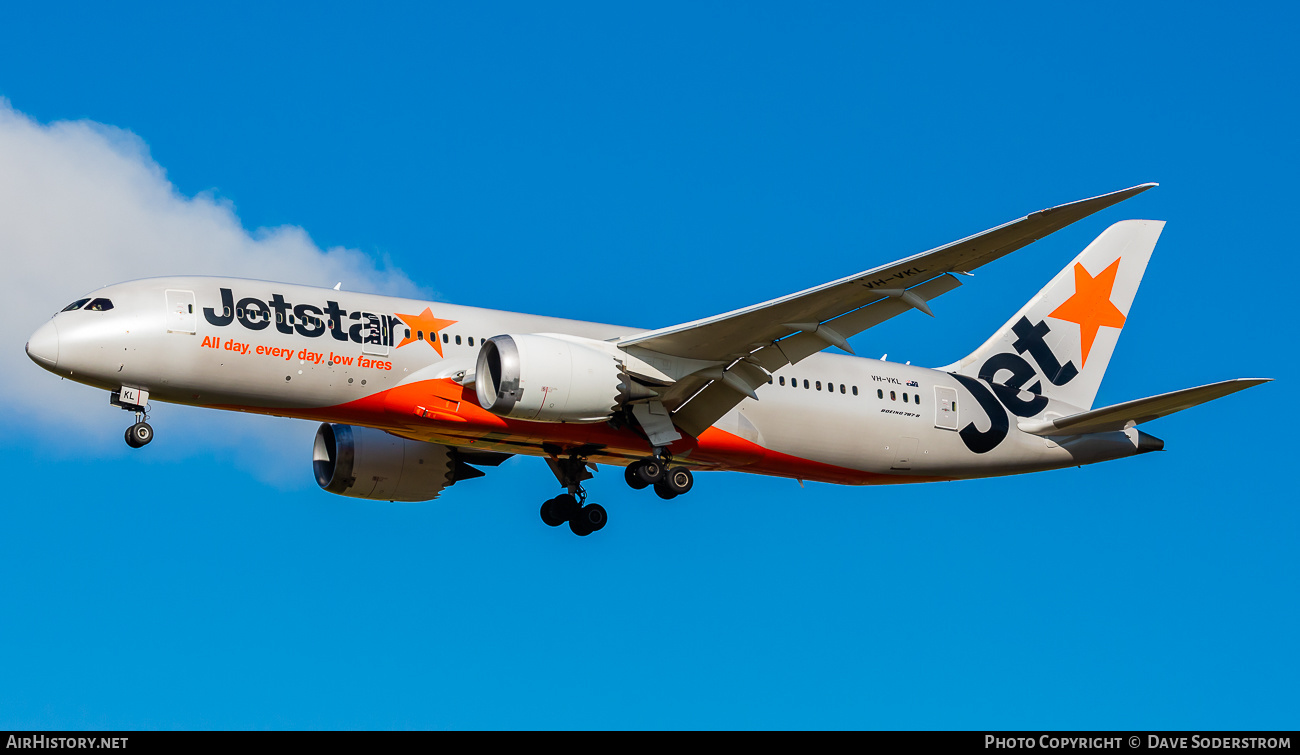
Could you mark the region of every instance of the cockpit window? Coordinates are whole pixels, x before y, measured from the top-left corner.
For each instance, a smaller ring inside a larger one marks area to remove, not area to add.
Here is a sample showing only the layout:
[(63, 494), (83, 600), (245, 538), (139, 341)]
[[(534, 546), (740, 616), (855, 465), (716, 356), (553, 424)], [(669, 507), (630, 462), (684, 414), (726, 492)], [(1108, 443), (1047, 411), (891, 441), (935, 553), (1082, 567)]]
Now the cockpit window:
[(97, 298), (90, 302), (85, 308), (88, 311), (105, 311), (113, 309), (114, 306), (110, 300), (105, 298)]
[(63, 309), (62, 312), (73, 311), (79, 309), (88, 302), (91, 300), (88, 298), (84, 298), (73, 302)]

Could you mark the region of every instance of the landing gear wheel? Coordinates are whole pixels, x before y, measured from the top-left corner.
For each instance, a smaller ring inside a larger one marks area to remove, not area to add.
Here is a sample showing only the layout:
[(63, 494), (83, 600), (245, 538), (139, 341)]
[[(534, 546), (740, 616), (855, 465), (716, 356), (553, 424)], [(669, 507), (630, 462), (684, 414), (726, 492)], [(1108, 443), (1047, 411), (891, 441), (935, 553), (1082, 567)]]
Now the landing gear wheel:
[(135, 424), (128, 428), (126, 432), (125, 437), (127, 444), (133, 448), (139, 448), (144, 446), (151, 442), (154, 436), (154, 432), (151, 426), (147, 423), (142, 421)]
[(540, 512), (541, 517), (544, 523), (551, 527), (556, 527), (564, 523), (564, 519), (559, 517), (555, 511), (555, 500), (551, 499), (544, 502), (541, 507)]
[(588, 535), (603, 528), (607, 521), (607, 514), (604, 508), (598, 504), (588, 504), (580, 509), (569, 521), (570, 528), (575, 535), (582, 536)]
[(541, 510), (541, 517), (545, 524), (552, 527), (558, 526), (569, 520), (580, 510), (575, 498), (568, 494), (563, 494), (543, 503)]
[(664, 481), (665, 485), (677, 495), (682, 495), (690, 491), (693, 485), (693, 476), (689, 469), (682, 467), (674, 467), (668, 471)]
[(666, 479), (654, 484), (655, 493), (661, 498), (665, 500), (670, 500), (677, 497), (678, 493), (673, 490)]
[(659, 459), (651, 457), (639, 461), (631, 465), (636, 468), (633, 473), (639, 481), (644, 483), (643, 487), (657, 484), (664, 479), (665, 472), (665, 468), (663, 464)]
[(642, 480), (637, 473), (640, 462), (635, 462), (625, 467), (625, 481), (633, 490), (641, 490), (651, 484)]

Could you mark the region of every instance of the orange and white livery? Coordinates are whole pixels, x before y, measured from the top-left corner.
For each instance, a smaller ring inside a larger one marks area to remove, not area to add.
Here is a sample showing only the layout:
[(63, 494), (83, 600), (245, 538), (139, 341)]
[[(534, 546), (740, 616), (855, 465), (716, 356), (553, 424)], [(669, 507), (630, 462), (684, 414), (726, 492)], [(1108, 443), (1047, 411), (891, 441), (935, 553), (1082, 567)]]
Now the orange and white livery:
[(905, 483), (1008, 475), (1104, 461), (1160, 449), (1164, 443), (1136, 429), (1142, 423), (1266, 381), (1237, 379), (1101, 408), (1092, 405), (1164, 222), (1130, 219), (1111, 225), (974, 353), (934, 370), (853, 356), (848, 338), (912, 308), (932, 315), (930, 301), (959, 287), (964, 275), (1063, 227), (1152, 187), (1146, 184), (1037, 212), (930, 251), (777, 299), (697, 321), (651, 330), (253, 280), (195, 277), (146, 279), (110, 286), (78, 299), (39, 328), (27, 343), (28, 356), (50, 372), (110, 391), (111, 402), (138, 415), (125, 438), (137, 448), (154, 438), (145, 411), (152, 400), (320, 420), (312, 457), (316, 479), (330, 493), (382, 500), (427, 500), (515, 454), (543, 457), (565, 491), (541, 505), (542, 520), (584, 536), (605, 526), (606, 509), (587, 500), (582, 484), (600, 464), (624, 467), (627, 484), (670, 498), (689, 492), (697, 471), (728, 470), (854, 485)]

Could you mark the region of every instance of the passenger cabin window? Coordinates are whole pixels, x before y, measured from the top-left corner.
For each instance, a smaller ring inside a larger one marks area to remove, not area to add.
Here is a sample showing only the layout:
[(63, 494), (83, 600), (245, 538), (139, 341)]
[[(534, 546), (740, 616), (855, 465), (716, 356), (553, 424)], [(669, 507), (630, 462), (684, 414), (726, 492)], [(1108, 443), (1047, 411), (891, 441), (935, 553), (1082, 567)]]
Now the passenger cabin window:
[(97, 298), (90, 302), (85, 308), (87, 311), (107, 311), (113, 309), (114, 306), (110, 300), (105, 298)]
[(442, 340), (444, 344), (449, 343), (449, 336), (447, 333), (443, 333), (442, 336)]
[(878, 399), (883, 399), (883, 389), (878, 389), (877, 393)]
[(891, 401), (895, 401), (897, 400), (896, 393), (895, 391), (891, 391), (890, 394)]
[(786, 384), (786, 380), (784, 376), (780, 376), (779, 379), (779, 383), (777, 383), (781, 386), (785, 386)]
[(859, 395), (857, 386), (853, 386), (852, 389), (852, 394), (855, 396)]
[(474, 345), (474, 337), (468, 337), (468, 346), (473, 347)]
[(91, 300), (88, 298), (84, 298), (73, 302), (63, 309), (62, 312), (74, 311), (79, 309)]
[(456, 345), (461, 345), (462, 341), (462, 339), (460, 335), (456, 335), (458, 336), (455, 336), (455, 341)]

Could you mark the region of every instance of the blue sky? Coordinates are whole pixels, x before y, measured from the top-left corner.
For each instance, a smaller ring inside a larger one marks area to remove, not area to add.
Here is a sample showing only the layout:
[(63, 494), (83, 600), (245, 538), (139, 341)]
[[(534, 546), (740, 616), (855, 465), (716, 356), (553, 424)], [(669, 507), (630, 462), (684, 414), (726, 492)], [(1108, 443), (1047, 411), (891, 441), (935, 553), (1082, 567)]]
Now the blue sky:
[[(0, 527), (0, 728), (123, 728), (1289, 728), (1297, 728), (1299, 529), (1286, 398), (1295, 365), (1290, 271), (1297, 159), (1293, 7), (1141, 4), (892, 7), (662, 4), (641, 10), (594, 5), (383, 6), (323, 4), (10, 8), (0, 39), (0, 238), (10, 269), (3, 372), (20, 393), (1, 442), (11, 476)], [(612, 516), (608, 528), (584, 540), (541, 525), (536, 508), (557, 489), (540, 460), (519, 458), (424, 505), (335, 498), (315, 488), (308, 459), (314, 425), (161, 406), (152, 414), (158, 440), (135, 453), (120, 441), (128, 419), (91, 388), (60, 382), (25, 359), (20, 343), (46, 316), (91, 287), (145, 275), (214, 272), (425, 295), (438, 300), (650, 327), (687, 321), (797, 290), (945, 243), (1041, 208), (1151, 180), (1162, 186), (987, 267), (936, 304), (934, 321), (913, 312), (852, 339), (857, 353), (941, 366), (973, 350), (1110, 222), (1137, 216), (1168, 221), (1097, 401), (1101, 405), (1243, 375), (1278, 381), (1143, 427), (1167, 442), (1167, 453), (1040, 475), (933, 485), (856, 489), (730, 474), (700, 475), (690, 496), (669, 502), (627, 489), (618, 470), (604, 469), (588, 489)]]

